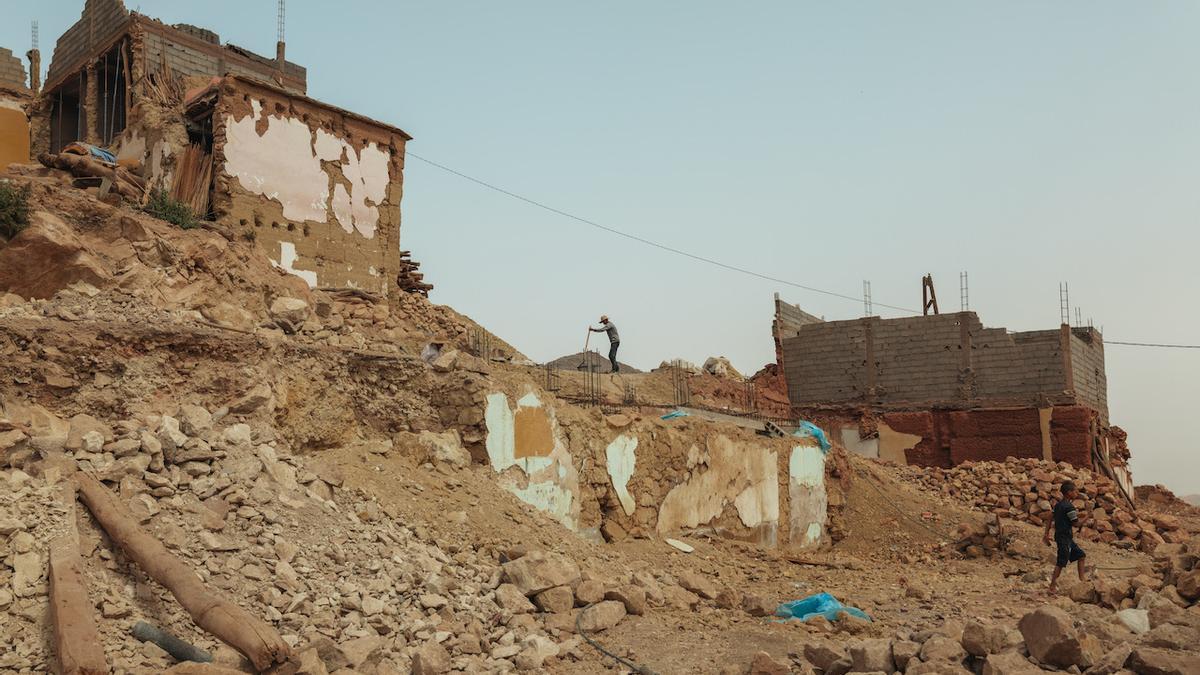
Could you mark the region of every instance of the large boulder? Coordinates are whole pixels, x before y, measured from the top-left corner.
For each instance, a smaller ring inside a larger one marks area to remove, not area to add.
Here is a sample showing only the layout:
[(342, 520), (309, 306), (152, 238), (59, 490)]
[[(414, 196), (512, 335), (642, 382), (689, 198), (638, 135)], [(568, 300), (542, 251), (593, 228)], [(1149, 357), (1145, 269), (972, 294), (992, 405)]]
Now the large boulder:
[(1179, 575), (1176, 584), (1176, 589), (1180, 596), (1190, 601), (1195, 601), (1200, 600), (1200, 567)]
[(715, 600), (719, 593), (717, 585), (704, 576), (692, 571), (686, 571), (678, 576), (679, 585), (685, 589), (700, 596), (708, 600)]
[(52, 297), (59, 291), (81, 281), (101, 289), (112, 277), (100, 257), (85, 245), (66, 223), (50, 213), (37, 211), (32, 214), (30, 224), (0, 249), (0, 292), (9, 292), (23, 297), (44, 299)]
[(703, 363), (703, 370), (708, 373), (718, 377), (736, 379), (740, 380), (744, 378), (732, 365), (729, 359), (723, 356), (718, 357), (710, 357)]
[(540, 551), (534, 551), (502, 565), (503, 580), (514, 585), (524, 596), (531, 596), (557, 586), (575, 586), (580, 580), (580, 570), (574, 562), (564, 556)]
[(982, 668), (982, 675), (1033, 675), (1048, 672), (1033, 664), (1018, 652), (1009, 651), (1000, 653), (994, 653), (987, 656)]
[(1195, 675), (1200, 674), (1200, 664), (1194, 653), (1171, 652), (1160, 649), (1145, 647), (1137, 647), (1132, 652), (1125, 666), (1139, 675)]
[(287, 332), (292, 332), (299, 329), (309, 317), (309, 306), (307, 302), (299, 298), (281, 296), (275, 298), (270, 305), (269, 312), (272, 319)]
[(1063, 609), (1050, 605), (1045, 605), (1025, 615), (1019, 622), (1018, 626), (1030, 654), (1043, 663), (1064, 669), (1074, 665), (1084, 670), (1094, 664), (1100, 656), (1101, 648), (1098, 640), (1088, 634), (1077, 631), (1070, 616)]
[(593, 633), (607, 630), (617, 625), (626, 615), (625, 605), (621, 602), (606, 600), (581, 611), (583, 615), (578, 618), (578, 627), (586, 633)]
[(1002, 626), (993, 624), (984, 624), (978, 621), (972, 621), (967, 623), (964, 629), (961, 641), (962, 646), (969, 654), (979, 657), (983, 657), (1003, 651), (1008, 644), (1007, 636), (1009, 631)]
[(892, 673), (895, 669), (890, 641), (886, 639), (871, 639), (852, 646), (849, 651), (852, 663), (852, 672), (861, 673), (881, 672)]

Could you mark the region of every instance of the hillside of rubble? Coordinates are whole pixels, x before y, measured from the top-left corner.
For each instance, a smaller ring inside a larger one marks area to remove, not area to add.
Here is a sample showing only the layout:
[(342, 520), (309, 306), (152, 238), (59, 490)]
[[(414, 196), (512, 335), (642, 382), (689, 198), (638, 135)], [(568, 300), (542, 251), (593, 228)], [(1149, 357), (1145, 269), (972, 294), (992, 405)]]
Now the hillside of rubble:
[[(206, 585), (280, 633), (299, 673), (627, 672), (824, 673), (1196, 673), (1200, 657), (1200, 512), (1159, 488), (1141, 488), (1129, 500), (1110, 479), (1064, 465), (1024, 460), (924, 470), (865, 459), (834, 445), (825, 464), (829, 540), (815, 551), (741, 541), (713, 527), (686, 528), (667, 542), (644, 516), (653, 504), (636, 503), (625, 513), (602, 465), (612, 435), (635, 428), (644, 440), (643, 497), (711, 469), (718, 436), (787, 452), (793, 444), (715, 419), (661, 417), (677, 405), (676, 371), (600, 377), (598, 387), (611, 406), (586, 405), (587, 374), (532, 367), (518, 350), (455, 311), (414, 294), (389, 302), (351, 289), (315, 290), (273, 266), (252, 242), (209, 227), (186, 230), (72, 187), (54, 170), (28, 169), (10, 179), (32, 186), (30, 226), (0, 247), (0, 535), (6, 543), (0, 574), (0, 672), (40, 673), (55, 669), (48, 565), (54, 542), (74, 537), (105, 657), (115, 673), (255, 672), (252, 662), (199, 626), (167, 589), (150, 577), (77, 496), (76, 471), (95, 478), (136, 522)], [(577, 519), (603, 536), (578, 535), (499, 484), (507, 476), (488, 464), (484, 398), (494, 392), (531, 393), (556, 404), (556, 419), (581, 459), (578, 484), (591, 501)], [(1070, 568), (1057, 595), (1046, 593), (1050, 561), (1042, 537), (1049, 495), (1064, 478), (1078, 482), (1087, 500), (1080, 540), (1097, 575), (1080, 582)], [(747, 402), (744, 377), (701, 367), (687, 374), (692, 404), (731, 412), (788, 414), (781, 376), (769, 368), (751, 378), (759, 403)], [(144, 620), (211, 654), (215, 666), (187, 669), (157, 645), (130, 635)], [(866, 614), (792, 620), (775, 616), (780, 604), (824, 591)]]

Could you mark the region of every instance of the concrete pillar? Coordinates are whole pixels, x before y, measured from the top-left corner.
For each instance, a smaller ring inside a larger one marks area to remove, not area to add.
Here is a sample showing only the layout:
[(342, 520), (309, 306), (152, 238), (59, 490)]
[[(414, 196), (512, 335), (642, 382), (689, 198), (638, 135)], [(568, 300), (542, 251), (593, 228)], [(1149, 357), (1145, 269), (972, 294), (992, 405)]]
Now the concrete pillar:
[(40, 73), (40, 50), (36, 49), (31, 49), (26, 54), (29, 64), (29, 71), (30, 89), (35, 96), (39, 94), (41, 88)]
[(1074, 399), (1075, 389), (1073, 374), (1073, 367), (1071, 355), (1071, 342), (1072, 334), (1070, 324), (1062, 324), (1060, 327), (1060, 348), (1062, 353), (1063, 371), (1063, 390)]

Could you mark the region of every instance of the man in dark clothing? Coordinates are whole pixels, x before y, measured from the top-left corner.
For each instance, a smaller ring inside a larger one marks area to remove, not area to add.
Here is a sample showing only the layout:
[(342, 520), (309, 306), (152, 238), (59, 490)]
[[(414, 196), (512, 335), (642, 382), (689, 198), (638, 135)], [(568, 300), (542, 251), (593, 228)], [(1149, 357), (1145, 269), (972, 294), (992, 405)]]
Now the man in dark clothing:
[(616, 327), (609, 319), (607, 315), (600, 316), (600, 327), (596, 328), (588, 327), (591, 332), (606, 332), (610, 341), (610, 348), (608, 358), (611, 365), (611, 372), (615, 373), (619, 371), (619, 367), (617, 359), (617, 352), (620, 345), (620, 338)]
[(1078, 518), (1078, 512), (1072, 501), (1080, 496), (1073, 482), (1067, 481), (1061, 485), (1062, 499), (1053, 507), (1053, 516), (1046, 524), (1043, 539), (1046, 544), (1050, 546), (1050, 528), (1054, 526), (1054, 538), (1057, 550), (1056, 565), (1050, 581), (1049, 591), (1054, 594), (1059, 576), (1065, 567), (1071, 562), (1078, 562), (1078, 573), (1080, 580), (1084, 580), (1085, 572), (1085, 554), (1074, 541), (1073, 530)]

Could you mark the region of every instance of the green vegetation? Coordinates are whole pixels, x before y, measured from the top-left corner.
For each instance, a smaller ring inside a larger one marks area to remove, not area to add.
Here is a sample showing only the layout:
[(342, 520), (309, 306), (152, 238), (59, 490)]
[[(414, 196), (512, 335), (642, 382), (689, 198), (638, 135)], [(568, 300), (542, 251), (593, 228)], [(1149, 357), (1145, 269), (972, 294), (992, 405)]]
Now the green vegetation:
[(31, 190), (28, 184), (19, 189), (6, 181), (0, 183), (0, 237), (11, 239), (28, 225), (29, 219), (29, 208), (28, 201)]
[(185, 230), (196, 228), (199, 224), (196, 216), (188, 206), (182, 202), (172, 199), (165, 190), (158, 189), (153, 191), (148, 202), (144, 208), (144, 211), (157, 218), (174, 224)]

